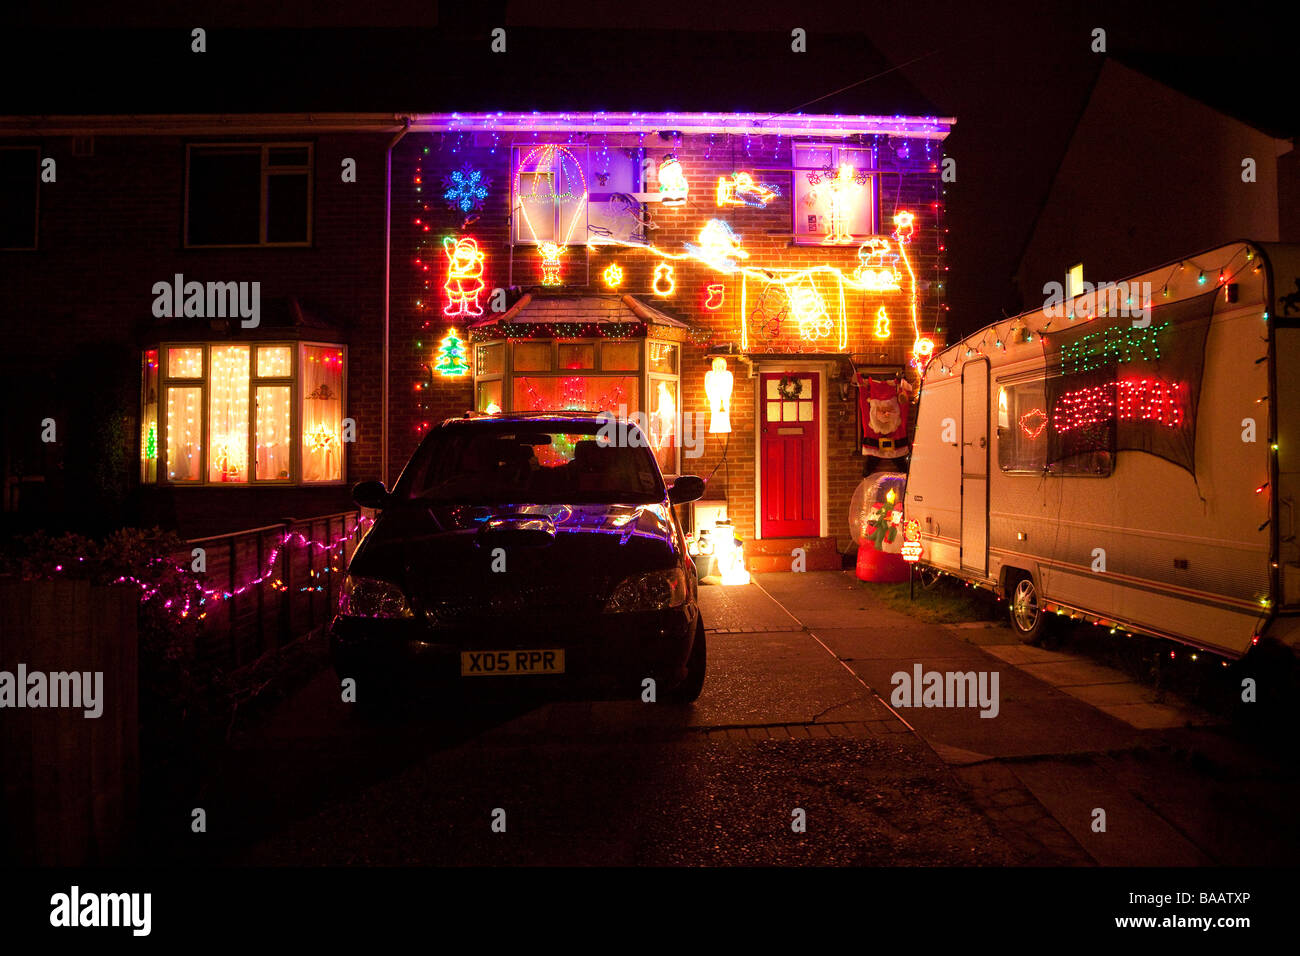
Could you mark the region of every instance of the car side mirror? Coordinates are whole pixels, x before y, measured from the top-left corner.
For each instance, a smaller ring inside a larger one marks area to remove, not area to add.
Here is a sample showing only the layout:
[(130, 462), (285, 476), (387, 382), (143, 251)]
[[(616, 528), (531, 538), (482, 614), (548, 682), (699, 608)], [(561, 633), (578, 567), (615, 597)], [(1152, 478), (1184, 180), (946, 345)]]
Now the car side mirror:
[(353, 500), (362, 507), (372, 509), (380, 509), (389, 503), (389, 495), (385, 485), (381, 480), (362, 481), (354, 486), (352, 492)]
[(686, 475), (678, 477), (669, 490), (669, 499), (671, 503), (676, 504), (691, 502), (701, 499), (705, 492), (705, 481), (698, 476)]

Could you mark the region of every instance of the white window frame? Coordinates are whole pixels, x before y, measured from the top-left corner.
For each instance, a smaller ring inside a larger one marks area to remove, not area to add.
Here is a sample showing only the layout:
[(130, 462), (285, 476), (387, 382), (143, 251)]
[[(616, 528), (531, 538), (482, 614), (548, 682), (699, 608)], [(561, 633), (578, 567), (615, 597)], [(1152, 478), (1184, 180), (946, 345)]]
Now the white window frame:
[(880, 219), (879, 174), (875, 171), (873, 150), (871, 146), (807, 140), (794, 142), (791, 151), (792, 180), (790, 197), (792, 236), (795, 245), (822, 245), (822, 234), (809, 233), (806, 229), (806, 212), (801, 216), (799, 177), (804, 177), (810, 172), (819, 172), (825, 167), (813, 166), (800, 166), (797, 162), (799, 150), (808, 149), (831, 149), (831, 169), (838, 169), (841, 163), (841, 149), (865, 153), (872, 158), (873, 165), (863, 188), (869, 190), (868, 206), (870, 221), (870, 231), (862, 234), (854, 233), (854, 240), (863, 240), (880, 232)]
[[(165, 341), (158, 344), (157, 439), (156, 481), (141, 480), (142, 485), (178, 488), (318, 487), (347, 484), (347, 460), (341, 443), (339, 451), (340, 478), (321, 481), (305, 481), (302, 476), (302, 402), (303, 354), (307, 346), (338, 350), (343, 354), (340, 402), (340, 420), (347, 420), (348, 348), (340, 343), (323, 341), (269, 340), (265, 341)], [(290, 390), (290, 429), (294, 452), (290, 457), (290, 475), (288, 479), (257, 479), (252, 465), (246, 480), (238, 482), (211, 481), (209, 473), (210, 427), (211, 348), (242, 344), (250, 348), (250, 359), (247, 462), (256, 462), (256, 396), (258, 386), (288, 386)], [(199, 481), (171, 481), (167, 475), (167, 393), (170, 388), (198, 388), (201, 411)], [(257, 348), (288, 348), (292, 351), (290, 376), (262, 377), (257, 376)], [(171, 375), (167, 351), (173, 348), (198, 348), (202, 350), (202, 374), (197, 378), (182, 378)], [(142, 388), (141, 415), (145, 412)]]

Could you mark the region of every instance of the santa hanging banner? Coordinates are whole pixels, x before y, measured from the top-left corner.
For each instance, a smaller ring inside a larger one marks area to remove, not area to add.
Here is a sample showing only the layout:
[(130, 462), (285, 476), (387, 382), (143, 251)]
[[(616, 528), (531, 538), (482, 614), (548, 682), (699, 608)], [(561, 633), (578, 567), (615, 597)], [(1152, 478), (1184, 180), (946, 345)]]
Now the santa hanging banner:
[[(858, 388), (861, 434), (860, 438), (862, 454), (868, 458), (892, 460), (905, 458), (910, 452), (910, 443), (908, 435), (908, 409), (914, 393), (913, 387), (901, 375), (891, 380), (878, 380), (865, 377), (855, 370), (853, 382)], [(866, 474), (874, 463), (869, 461)]]

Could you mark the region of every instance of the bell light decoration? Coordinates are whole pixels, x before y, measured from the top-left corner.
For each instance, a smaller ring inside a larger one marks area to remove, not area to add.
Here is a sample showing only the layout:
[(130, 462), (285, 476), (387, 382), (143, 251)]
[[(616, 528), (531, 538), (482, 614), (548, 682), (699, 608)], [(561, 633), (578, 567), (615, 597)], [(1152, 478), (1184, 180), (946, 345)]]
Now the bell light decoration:
[(709, 433), (728, 433), (732, 431), (729, 418), (729, 405), (733, 387), (733, 374), (727, 370), (726, 359), (717, 356), (712, 362), (712, 370), (706, 373), (704, 385), (709, 404), (710, 414)]

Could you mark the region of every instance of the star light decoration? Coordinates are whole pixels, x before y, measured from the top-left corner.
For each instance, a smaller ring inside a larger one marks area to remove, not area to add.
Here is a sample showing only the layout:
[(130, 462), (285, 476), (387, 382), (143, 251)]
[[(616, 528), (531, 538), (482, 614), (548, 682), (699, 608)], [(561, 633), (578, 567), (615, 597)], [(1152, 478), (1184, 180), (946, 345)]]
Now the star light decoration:
[(467, 162), (461, 169), (452, 171), (444, 177), (444, 199), (452, 209), (458, 209), (466, 215), (479, 211), (488, 193), (489, 179), (483, 175), (482, 171), (473, 168)]

